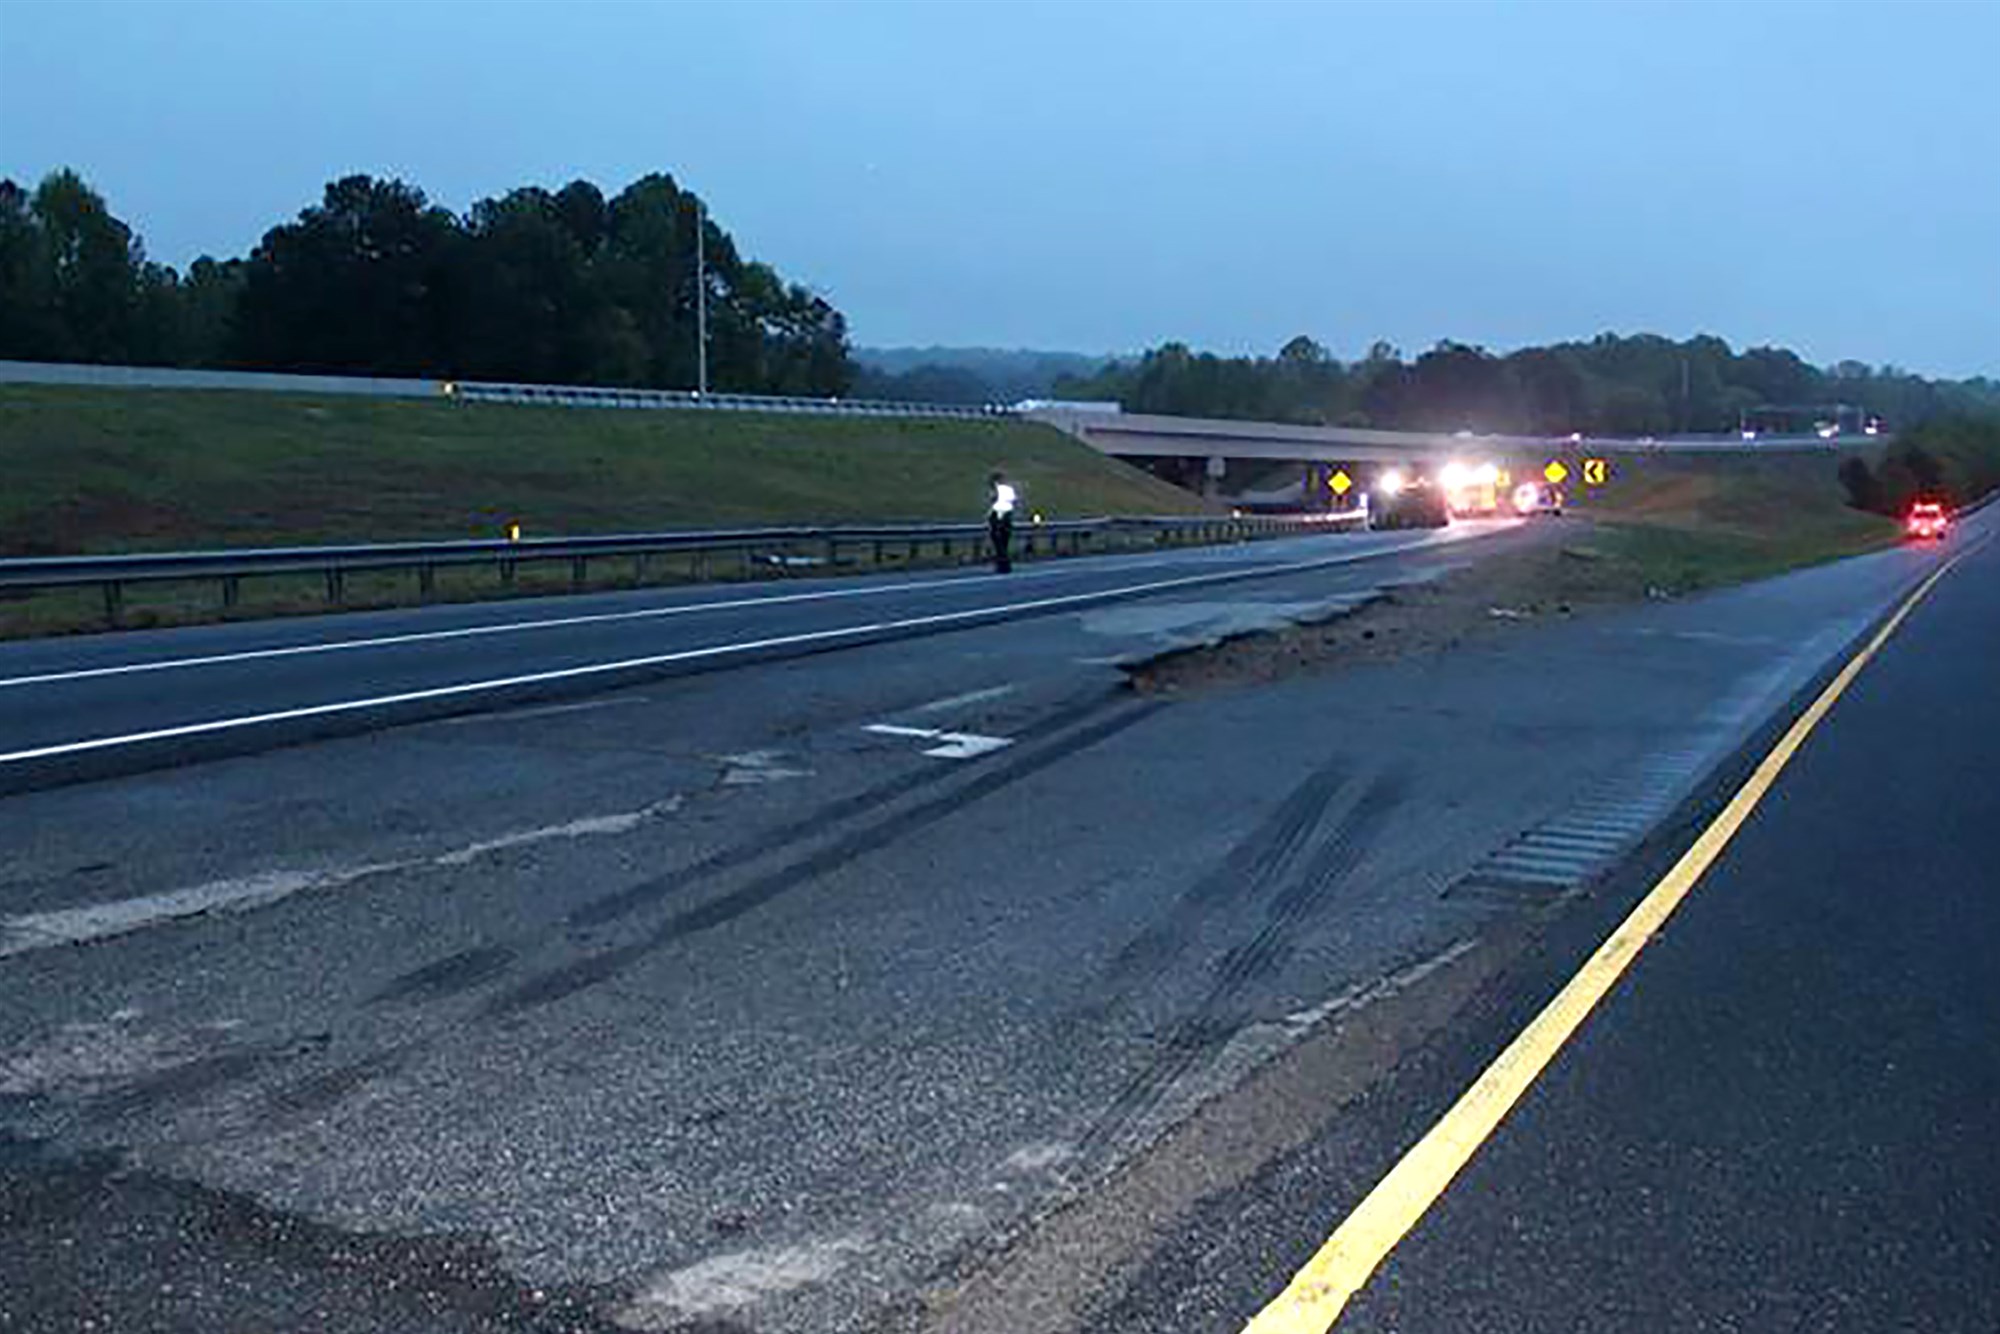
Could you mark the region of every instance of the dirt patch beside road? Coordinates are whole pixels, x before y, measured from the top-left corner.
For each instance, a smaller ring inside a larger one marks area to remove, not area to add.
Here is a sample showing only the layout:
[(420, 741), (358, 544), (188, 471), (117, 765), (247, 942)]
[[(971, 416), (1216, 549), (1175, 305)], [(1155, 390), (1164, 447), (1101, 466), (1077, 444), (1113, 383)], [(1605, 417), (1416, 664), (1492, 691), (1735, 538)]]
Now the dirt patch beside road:
[(1130, 672), (1132, 686), (1143, 693), (1167, 692), (1270, 681), (1296, 674), (1440, 651), (1513, 633), (1548, 619), (1569, 617), (1647, 596), (1645, 579), (1595, 543), (1592, 525), (1565, 521), (1544, 539), (1500, 550), (1429, 581), (1395, 588), (1355, 612), (1320, 623), (1235, 638), (1220, 645), (1161, 655)]

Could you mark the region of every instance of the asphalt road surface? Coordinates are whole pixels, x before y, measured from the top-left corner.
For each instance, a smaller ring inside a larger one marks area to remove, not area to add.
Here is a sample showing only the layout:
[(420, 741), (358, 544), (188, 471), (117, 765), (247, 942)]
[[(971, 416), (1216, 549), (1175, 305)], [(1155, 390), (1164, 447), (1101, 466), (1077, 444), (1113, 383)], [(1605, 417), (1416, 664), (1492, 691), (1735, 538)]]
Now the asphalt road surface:
[[(1164, 1278), (1126, 1284), (1166, 1230), (1223, 1257), (1251, 1234), (1285, 1254), (1316, 1242), (1324, 1208), (1256, 1233), (1205, 1212), (1311, 1144), (1344, 1101), (1307, 1078), (1330, 1042), (1334, 1080), (1412, 1057), (1545, 921), (1569, 923), (1652, 845), (1653, 829), (1938, 559), (1902, 549), (1722, 594), (1542, 627), (1480, 648), (1172, 701), (1134, 696), (1115, 664), (1241, 625), (1321, 614), (1537, 536), (1530, 524), (1478, 541), (1044, 608), (1040, 615), (634, 682), (297, 744), (14, 793), (0, 810), (0, 1329), (548, 1329), (815, 1330), (1084, 1328), (1123, 1299), (1183, 1292)], [(42, 675), (187, 655), (183, 635), (35, 647), (66, 656)], [(65, 690), (156, 678), (104, 707), (209, 717), (164, 684), (218, 665), (48, 683)], [(1190, 1299), (1224, 1328), (1275, 1269), (1228, 1263), (1233, 1288)], [(47, 694), (22, 716), (58, 739), (109, 733)], [(1177, 555), (1186, 570), (1237, 573), (1273, 551)], [(1052, 587), (1102, 593), (1132, 571), (1049, 573)], [(1059, 1256), (1039, 1248), (1081, 1217), (1089, 1235)], [(1384, 1045), (1366, 1062), (1338, 1044), (1367, 1029)], [(352, 633), (351, 619), (255, 634)], [(1026, 1264), (1033, 1310), (1001, 1281)], [(340, 683), (284, 678), (294, 700)], [(1188, 1154), (1191, 1133), (1232, 1147)]]
[[(1947, 576), (1848, 690), (1665, 930), (1343, 1314), (1338, 1331), (1805, 1330), (2000, 1330), (2000, 967), (2000, 788), (1989, 780), (2000, 721), (2000, 542), (1976, 551)], [(1655, 857), (1629, 868), (1598, 910), (1571, 923), (1505, 987), (1346, 1116), (1246, 1187), (1213, 1198), (1097, 1313), (1098, 1328), (1233, 1331), (1271, 1298), (1412, 1140), (1427, 1129), (1663, 866)]]
[(1423, 547), (1447, 545), (1509, 526), (1496, 521), (1432, 533), (1358, 533), (1028, 564), (1006, 577), (977, 572), (840, 580), (446, 606), (376, 614), (272, 621), (148, 634), (106, 635), (0, 644), (0, 791), (119, 772), (462, 711), (602, 690), (640, 680), (905, 638), (1110, 603), (1153, 592), (1224, 586), (1242, 579), (1330, 568)]

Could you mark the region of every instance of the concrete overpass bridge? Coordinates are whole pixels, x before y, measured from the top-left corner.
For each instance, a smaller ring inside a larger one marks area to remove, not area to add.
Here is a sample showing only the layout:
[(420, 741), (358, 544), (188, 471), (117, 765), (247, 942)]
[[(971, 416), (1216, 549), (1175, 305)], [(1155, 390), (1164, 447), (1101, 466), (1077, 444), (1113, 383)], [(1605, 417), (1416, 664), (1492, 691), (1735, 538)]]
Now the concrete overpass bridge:
[(1324, 480), (1336, 467), (1348, 470), (1364, 487), (1374, 474), (1387, 466), (1420, 467), (1453, 459), (1496, 462), (1518, 471), (1537, 470), (1551, 459), (1563, 459), (1573, 470), (1584, 456), (1677, 453), (1753, 454), (1780, 451), (1834, 452), (1844, 448), (1887, 443), (1887, 437), (1764, 436), (1748, 441), (1739, 434), (1661, 438), (1553, 437), (1411, 432), (1128, 413), (1047, 405), (1019, 414), (1055, 426), (1103, 453), (1144, 466), (1167, 479), (1216, 497), (1245, 491), (1234, 479), (1248, 477), (1268, 489), (1277, 464), (1299, 464), (1300, 474), (1281, 489), (1308, 497), (1325, 498)]

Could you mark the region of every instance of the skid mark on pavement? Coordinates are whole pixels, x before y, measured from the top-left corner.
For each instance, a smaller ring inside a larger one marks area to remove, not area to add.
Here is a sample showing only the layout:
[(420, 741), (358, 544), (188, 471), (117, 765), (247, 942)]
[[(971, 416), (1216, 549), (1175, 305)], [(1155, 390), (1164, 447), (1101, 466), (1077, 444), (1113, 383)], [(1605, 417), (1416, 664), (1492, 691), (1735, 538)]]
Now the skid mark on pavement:
[(1161, 1053), (1133, 1079), (1081, 1138), (1080, 1157), (1100, 1160), (1134, 1138), (1143, 1138), (1161, 1127), (1158, 1112), (1170, 1102), (1177, 1087), (1200, 1071), (1251, 1018), (1243, 995), (1254, 980), (1269, 975), (1291, 952), (1297, 930), (1334, 897), (1378, 836), (1382, 822), (1403, 803), (1404, 784), (1394, 776), (1373, 780), (1296, 876), (1267, 904), (1265, 923), (1250, 940), (1224, 954), (1208, 993), (1163, 1041)]
[(1114, 1004), (1123, 983), (1136, 976), (1151, 974), (1188, 947), (1193, 934), (1219, 907), (1236, 900), (1258, 901), (1273, 878), (1279, 876), (1318, 826), (1342, 785), (1348, 764), (1337, 758), (1311, 775), (1283, 801), (1275, 812), (1230, 851), (1223, 862), (1183, 893), (1163, 920), (1148, 926), (1117, 952), (1109, 963), (1103, 985)]
[[(893, 777), (853, 795), (820, 806), (806, 816), (669, 873), (588, 901), (569, 913), (564, 924), (576, 929), (603, 926), (653, 905), (707, 879), (815, 837), (825, 836), (838, 825), (918, 790), (937, 785), (937, 773), (926, 768)], [(1097, 694), (1051, 713), (1023, 731), (1016, 742), (1024, 743), (1062, 730), (1114, 706), (1120, 697)]]
[(496, 977), (518, 958), (515, 949), (501, 945), (490, 945), (467, 949), (397, 976), (370, 997), (370, 1004), (397, 1003), (430, 1003), (474, 988)]
[(1131, 727), (1164, 705), (1148, 703), (1128, 707), (1108, 718), (1080, 728), (1008, 764), (990, 768), (944, 794), (862, 828), (829, 845), (719, 897), (674, 915), (639, 941), (593, 954), (530, 979), (496, 999), (490, 1010), (501, 1017), (551, 1003), (612, 978), (659, 949), (693, 935), (719, 927), (903, 837), (942, 820), (969, 805), (1056, 764)]

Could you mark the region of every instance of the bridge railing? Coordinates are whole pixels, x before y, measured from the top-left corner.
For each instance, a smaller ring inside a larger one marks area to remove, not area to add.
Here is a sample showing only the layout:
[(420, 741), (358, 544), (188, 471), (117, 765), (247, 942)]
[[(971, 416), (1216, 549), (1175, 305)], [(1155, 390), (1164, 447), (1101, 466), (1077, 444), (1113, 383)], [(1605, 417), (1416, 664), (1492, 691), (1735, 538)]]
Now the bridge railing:
[[(835, 569), (866, 554), (874, 563), (975, 560), (990, 552), (984, 523), (768, 527), (544, 538), (490, 539), (0, 559), (0, 596), (94, 587), (101, 593), (106, 623), (119, 624), (128, 586), (213, 581), (225, 611), (238, 606), (244, 580), (280, 576), (319, 576), (329, 608), (345, 603), (347, 577), (363, 572), (412, 572), (420, 601), (434, 597), (440, 569), (487, 566), (511, 589), (523, 567), (567, 562), (573, 591), (589, 587), (591, 563), (619, 557), (635, 561), (634, 578), (642, 583), (660, 572), (649, 564), (658, 557), (686, 557), (684, 577), (694, 581)], [(1351, 512), (1313, 515), (1239, 515), (1098, 518), (1021, 524), (1015, 536), (1024, 557), (1074, 555), (1147, 547), (1226, 543), (1362, 527), (1366, 516)], [(733, 575), (718, 568), (717, 558), (736, 560)]]

